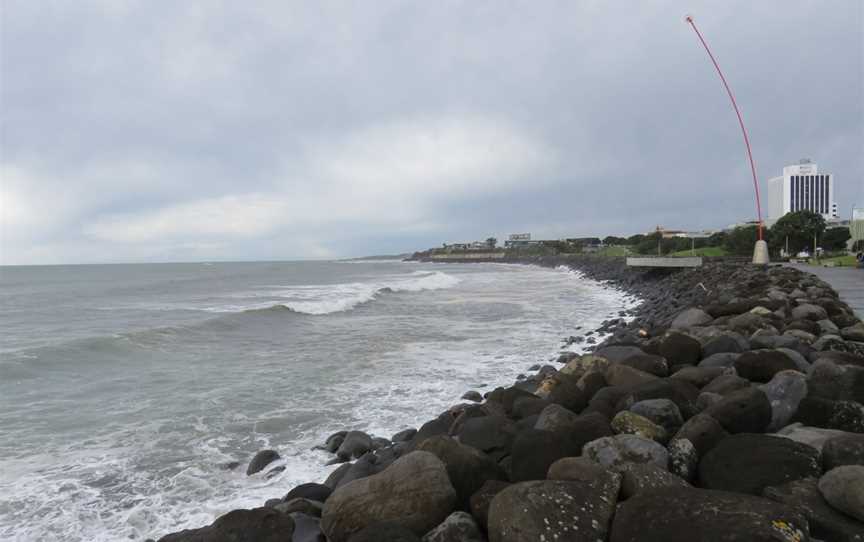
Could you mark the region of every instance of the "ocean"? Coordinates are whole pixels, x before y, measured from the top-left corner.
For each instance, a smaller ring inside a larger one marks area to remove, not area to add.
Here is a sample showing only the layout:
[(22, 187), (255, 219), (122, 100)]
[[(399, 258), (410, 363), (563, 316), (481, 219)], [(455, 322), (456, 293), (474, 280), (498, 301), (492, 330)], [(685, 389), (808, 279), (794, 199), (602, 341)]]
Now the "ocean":
[[(433, 264), (371, 261), (218, 263), (0, 267), (0, 540), (140, 540), (207, 524), (230, 509), (259, 506), (302, 482), (322, 481), (334, 467), (324, 466), (330, 455), (312, 448), (337, 430), (356, 429), (387, 438), (402, 429), (421, 425), (458, 401), (465, 390), (487, 391), (510, 383), (534, 364), (550, 363), (565, 347), (562, 338), (586, 331), (635, 304), (634, 298), (568, 270), (504, 264)], [(245, 467), (255, 451), (276, 448), (285, 470), (272, 478), (245, 475)], [(231, 460), (242, 464), (232, 471), (223, 467)]]

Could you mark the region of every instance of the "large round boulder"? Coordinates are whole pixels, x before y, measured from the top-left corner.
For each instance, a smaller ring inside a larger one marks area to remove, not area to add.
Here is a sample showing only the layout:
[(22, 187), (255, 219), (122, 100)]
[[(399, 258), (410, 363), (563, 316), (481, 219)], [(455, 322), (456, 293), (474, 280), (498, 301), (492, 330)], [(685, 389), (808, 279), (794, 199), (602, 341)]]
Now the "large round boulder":
[(519, 433), (515, 439), (511, 451), (510, 479), (514, 481), (543, 480), (550, 466), (558, 459), (579, 454), (584, 443), (575, 435), (559, 432), (552, 432), (534, 429), (529, 429)]
[(861, 542), (864, 538), (864, 522), (859, 521), (835, 509), (826, 502), (818, 488), (818, 480), (813, 477), (789, 482), (780, 486), (767, 487), (762, 494), (767, 498), (782, 503), (794, 508), (804, 514), (809, 523), (811, 535), (825, 541), (848, 542)]
[(864, 466), (864, 434), (848, 433), (832, 437), (826, 440), (822, 448), (822, 462), (823, 470), (827, 472), (835, 467), (847, 465), (859, 465)]
[(701, 358), (702, 352), (702, 346), (698, 340), (686, 334), (674, 331), (669, 331), (662, 339), (659, 346), (659, 354), (668, 360), (670, 365), (685, 364), (692, 365), (698, 363)]
[(455, 508), (458, 497), (449, 479), (445, 465), (434, 454), (423, 451), (414, 451), (400, 458), (380, 473), (345, 484), (332, 493), (326, 502), (322, 514), (321, 528), (331, 542), (345, 542), (352, 534), (374, 523), (391, 522), (403, 526), (418, 535), (423, 535), (443, 521)]
[(614, 468), (626, 462), (643, 463), (652, 463), (664, 469), (668, 469), (668, 451), (664, 446), (652, 440), (634, 435), (622, 434), (611, 437), (604, 437), (588, 443), (583, 447), (582, 455), (587, 458), (607, 468)]
[(703, 456), (719, 442), (728, 436), (728, 433), (718, 421), (709, 415), (705, 414), (699, 414), (686, 421), (674, 436), (671, 442), (673, 443), (678, 440), (686, 440), (691, 443), (699, 457)]
[(487, 455), (474, 448), (460, 443), (449, 437), (443, 436), (437, 436), (426, 440), (418, 445), (417, 450), (429, 452), (435, 455), (444, 463), (450, 481), (457, 494), (459, 507), (464, 510), (468, 510), (470, 497), (489, 480), (506, 480), (506, 474), (500, 466)]
[(670, 324), (670, 328), (675, 329), (687, 329), (693, 327), (707, 325), (713, 320), (713, 317), (701, 309), (695, 308), (688, 308), (677, 315)]
[(701, 459), (698, 469), (702, 487), (755, 495), (760, 495), (765, 487), (780, 485), (793, 480), (821, 475), (818, 451), (811, 447), (782, 437), (756, 434), (737, 434), (722, 440)]
[(834, 468), (819, 479), (818, 486), (820, 491), (827, 502), (833, 507), (860, 521), (864, 521), (864, 466), (854, 465), (847, 465)]
[(247, 467), (246, 475), (251, 475), (261, 471), (268, 465), (274, 461), (280, 459), (280, 455), (275, 450), (262, 450), (257, 453)]
[(771, 380), (776, 373), (786, 370), (798, 370), (797, 364), (786, 354), (777, 350), (769, 350), (757, 350), (745, 352), (734, 362), (734, 366), (739, 376), (748, 380), (756, 382), (767, 382)]
[(809, 396), (831, 400), (843, 400), (864, 403), (864, 368), (852, 365), (839, 365), (827, 360), (818, 360), (811, 368), (808, 376)]
[(610, 473), (587, 482), (548, 480), (524, 482), (513, 485), (497, 494), (490, 505), (488, 534), (490, 542), (514, 542), (552, 540), (594, 541), (606, 539), (619, 490), (620, 477)]
[(808, 523), (802, 514), (787, 506), (759, 497), (719, 491), (680, 487), (666, 487), (641, 492), (621, 505), (614, 516), (610, 542), (724, 542), (737, 541), (760, 542), (805, 542), (808, 538)]
[(730, 433), (741, 433), (745, 432), (758, 433), (764, 432), (772, 420), (772, 411), (770, 402), (764, 392), (756, 388), (747, 388), (728, 394), (718, 402), (708, 407), (704, 413), (715, 419)]
[(474, 519), (470, 514), (458, 510), (446, 518), (446, 520), (422, 537), (422, 542), (485, 542), (485, 538), (481, 532), (479, 527)]
[(268, 507), (233, 510), (215, 520), (211, 525), (197, 529), (186, 530), (160, 537), (159, 542), (220, 542), (224, 541), (239, 542), (288, 542), (292, 540), (295, 526), (291, 516)]

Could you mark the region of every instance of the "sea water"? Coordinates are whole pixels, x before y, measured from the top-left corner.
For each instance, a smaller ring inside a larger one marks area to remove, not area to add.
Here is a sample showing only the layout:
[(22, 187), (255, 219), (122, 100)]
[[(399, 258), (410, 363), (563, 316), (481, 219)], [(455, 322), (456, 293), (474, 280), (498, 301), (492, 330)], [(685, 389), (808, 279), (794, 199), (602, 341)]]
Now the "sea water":
[[(562, 338), (591, 329), (636, 301), (607, 286), (566, 270), (502, 264), (426, 264), (391, 261), (339, 261), (2, 267), (0, 275), (0, 540), (140, 540), (207, 524), (230, 509), (261, 506), (267, 498), (281, 497), (296, 484), (326, 479), (330, 454), (312, 449), (334, 431), (354, 429), (385, 437), (422, 424), (457, 402), (466, 390), (486, 391), (511, 382), (533, 364), (551, 362), (564, 348)], [(275, 448), (283, 458), (258, 475), (245, 476), (245, 466), (256, 450)], [(268, 479), (265, 471), (282, 464), (287, 469)], [(239, 460), (241, 467), (226, 471), (224, 464)]]

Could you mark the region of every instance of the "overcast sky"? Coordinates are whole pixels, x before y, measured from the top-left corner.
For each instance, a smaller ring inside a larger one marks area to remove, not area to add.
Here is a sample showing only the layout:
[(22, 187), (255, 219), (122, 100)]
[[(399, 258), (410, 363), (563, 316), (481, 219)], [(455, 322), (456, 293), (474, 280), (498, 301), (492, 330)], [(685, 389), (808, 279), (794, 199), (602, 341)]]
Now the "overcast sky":
[(530, 231), (537, 238), (638, 233), (660, 224), (670, 228), (715, 228), (755, 217), (752, 182), (738, 125), (715, 71), (683, 15), (692, 13), (730, 80), (749, 130), (762, 187), (785, 166), (807, 156), (834, 175), (841, 215), (848, 216), (854, 203), (864, 207), (864, 21), (861, 0), (814, 1), (634, 2), (581, 1), (483, 2), (266, 2), (86, 1), (48, 2), (2, 0), (2, 21), (2, 154), (0, 158), (0, 264), (323, 258), (409, 251), (434, 245)]

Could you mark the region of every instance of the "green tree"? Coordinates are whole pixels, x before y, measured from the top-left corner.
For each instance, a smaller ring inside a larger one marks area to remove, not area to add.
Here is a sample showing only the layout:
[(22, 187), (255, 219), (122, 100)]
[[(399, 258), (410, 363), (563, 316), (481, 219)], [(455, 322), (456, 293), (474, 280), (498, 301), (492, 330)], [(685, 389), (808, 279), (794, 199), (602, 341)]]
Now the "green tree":
[(627, 244), (627, 239), (621, 237), (611, 236), (606, 236), (603, 240), (603, 244), (613, 246), (618, 246)]
[(727, 233), (722, 245), (729, 254), (742, 256), (751, 255), (753, 252), (755, 244), (758, 238), (758, 226), (740, 226)]
[(848, 227), (835, 227), (826, 229), (821, 238), (820, 244), (825, 251), (838, 251), (846, 249), (846, 242), (852, 237)]
[(790, 254), (795, 254), (805, 249), (812, 251), (815, 235), (818, 245), (818, 239), (823, 233), (826, 227), (825, 220), (820, 214), (806, 210), (786, 214), (777, 221), (771, 229), (770, 241), (773, 249), (777, 251), (787, 246), (787, 239)]
[[(658, 244), (661, 238), (661, 234), (656, 232), (648, 235), (640, 235), (642, 238), (635, 246), (634, 250), (640, 254), (649, 254), (656, 255), (658, 251)], [(661, 245), (661, 252), (662, 250), (662, 243)]]
[(643, 234), (636, 234), (627, 238), (625, 244), (627, 245), (634, 246), (634, 247), (638, 245), (644, 241), (646, 236)]

